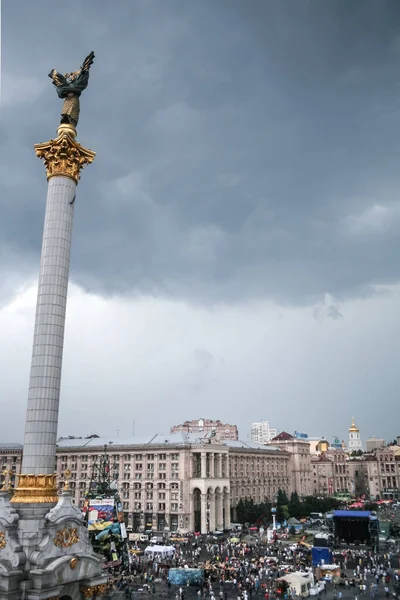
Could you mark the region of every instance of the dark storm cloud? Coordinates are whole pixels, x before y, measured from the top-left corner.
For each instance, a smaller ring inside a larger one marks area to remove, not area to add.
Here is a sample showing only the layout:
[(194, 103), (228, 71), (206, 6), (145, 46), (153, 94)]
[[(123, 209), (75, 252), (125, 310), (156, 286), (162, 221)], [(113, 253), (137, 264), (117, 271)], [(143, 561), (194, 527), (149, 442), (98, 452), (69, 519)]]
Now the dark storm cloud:
[(54, 136), (61, 106), (47, 74), (52, 67), (64, 72), (76, 68), (92, 47), (96, 53), (89, 86), (82, 98), (79, 141), (97, 151), (96, 162), (85, 171), (78, 187), (73, 255), (73, 278), (88, 289), (111, 294), (131, 291), (221, 302), (268, 295), (285, 302), (302, 302), (325, 292), (345, 297), (372, 283), (398, 281), (399, 207), (397, 199), (400, 147), (399, 2), (325, 2), (300, 0), (288, 3), (269, 0), (204, 2), (159, 1), (69, 2), (67, 7), (46, 1), (5, 3), (2, 16), (3, 38), (0, 201), (2, 209), (0, 241), (3, 256), (9, 257), (9, 269), (4, 262), (0, 273), (5, 281), (11, 269), (14, 281), (38, 260), (46, 190), (43, 168), (35, 157), (31, 145)]

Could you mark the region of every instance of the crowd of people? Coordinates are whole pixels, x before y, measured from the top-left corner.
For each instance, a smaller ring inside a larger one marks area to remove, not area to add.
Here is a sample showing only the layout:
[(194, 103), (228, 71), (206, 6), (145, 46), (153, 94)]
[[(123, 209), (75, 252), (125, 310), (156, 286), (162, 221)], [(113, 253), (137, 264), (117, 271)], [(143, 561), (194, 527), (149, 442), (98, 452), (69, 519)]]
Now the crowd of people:
[[(299, 572), (308, 573), (313, 570), (310, 549), (301, 544), (261, 543), (258, 539), (249, 541), (211, 540), (190, 540), (184, 544), (177, 544), (175, 552), (170, 558), (159, 556), (148, 557), (131, 554), (132, 561), (128, 570), (110, 574), (110, 589), (127, 598), (148, 593), (184, 600), (186, 596), (197, 596), (198, 600), (251, 600), (256, 596), (271, 600), (280, 597), (286, 600), (301, 595), (297, 589), (284, 583), (281, 578), (290, 573)], [(393, 566), (394, 554), (389, 552), (385, 554), (375, 554), (371, 551), (358, 549), (335, 553), (334, 559), (340, 570), (340, 577), (332, 578), (329, 584), (324, 580), (321, 585), (315, 584), (314, 595), (326, 594), (328, 586), (335, 598), (340, 599), (344, 593), (351, 592), (355, 600), (360, 596), (381, 597), (397, 596), (399, 588), (399, 571)], [(187, 569), (200, 569), (205, 576), (193, 587), (189, 577), (178, 586), (172, 586), (168, 576), (170, 568)]]

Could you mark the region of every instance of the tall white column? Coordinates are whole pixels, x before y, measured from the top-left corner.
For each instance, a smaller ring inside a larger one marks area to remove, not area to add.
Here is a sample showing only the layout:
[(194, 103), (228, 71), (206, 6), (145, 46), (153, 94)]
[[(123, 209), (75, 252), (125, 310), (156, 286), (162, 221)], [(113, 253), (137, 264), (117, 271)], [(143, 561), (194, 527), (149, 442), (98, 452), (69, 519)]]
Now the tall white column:
[(48, 183), (48, 187), (39, 280), (31, 366), (22, 469), (23, 474), (49, 474), (54, 473), (62, 363), (67, 295), (69, 275), (70, 255), (76, 184), (71, 178), (59, 176), (51, 178)]
[(36, 314), (25, 432), (24, 449), (21, 473), (18, 477), (18, 484), (12, 499), (14, 504), (52, 503), (57, 501), (55, 464), (64, 334), (75, 192), (82, 168), (93, 161), (95, 153), (83, 147), (75, 139), (77, 130), (70, 124), (64, 123), (59, 126), (56, 138), (44, 143), (34, 145), (36, 155), (44, 161), (48, 183), (45, 220), (40, 268)]

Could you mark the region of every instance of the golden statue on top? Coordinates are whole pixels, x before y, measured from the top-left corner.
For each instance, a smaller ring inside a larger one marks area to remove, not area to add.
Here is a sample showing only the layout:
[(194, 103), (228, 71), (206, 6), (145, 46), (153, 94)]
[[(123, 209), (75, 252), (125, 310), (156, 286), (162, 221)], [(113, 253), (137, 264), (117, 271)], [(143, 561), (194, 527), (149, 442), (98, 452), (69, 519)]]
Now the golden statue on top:
[(69, 124), (76, 128), (79, 118), (80, 107), (79, 98), (81, 94), (87, 87), (89, 79), (89, 70), (95, 58), (93, 50), (85, 59), (81, 67), (74, 72), (63, 75), (54, 69), (47, 75), (53, 80), (53, 84), (57, 89), (58, 96), (64, 100), (61, 114), (60, 124)]

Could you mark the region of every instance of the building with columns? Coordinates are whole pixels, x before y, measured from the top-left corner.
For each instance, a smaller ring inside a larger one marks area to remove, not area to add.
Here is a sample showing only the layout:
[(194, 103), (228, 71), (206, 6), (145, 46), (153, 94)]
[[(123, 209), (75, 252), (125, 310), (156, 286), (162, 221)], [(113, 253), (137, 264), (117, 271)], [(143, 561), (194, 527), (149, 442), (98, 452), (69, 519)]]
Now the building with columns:
[(105, 444), (111, 459), (118, 465), (120, 491), (127, 525), (134, 531), (152, 530), (191, 531), (207, 532), (228, 527), (238, 501), (245, 498), (253, 498), (255, 502), (275, 500), (279, 487), (288, 493), (291, 489), (291, 455), (282, 449), (232, 440), (219, 441), (212, 435), (201, 436), (195, 433), (178, 432), (166, 435), (157, 435), (147, 439), (128, 438), (110, 441), (97, 438), (59, 440), (57, 455), (57, 469), (59, 480), (63, 482), (63, 473), (68, 468), (71, 472), (70, 485), (75, 495), (75, 504), (81, 504), (89, 487), (93, 465), (103, 453)]

